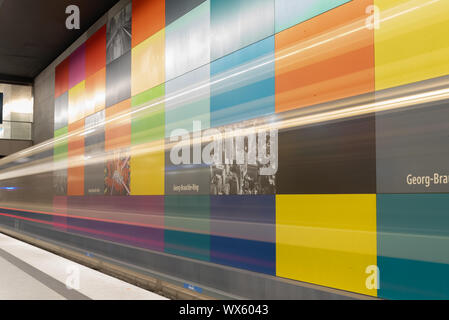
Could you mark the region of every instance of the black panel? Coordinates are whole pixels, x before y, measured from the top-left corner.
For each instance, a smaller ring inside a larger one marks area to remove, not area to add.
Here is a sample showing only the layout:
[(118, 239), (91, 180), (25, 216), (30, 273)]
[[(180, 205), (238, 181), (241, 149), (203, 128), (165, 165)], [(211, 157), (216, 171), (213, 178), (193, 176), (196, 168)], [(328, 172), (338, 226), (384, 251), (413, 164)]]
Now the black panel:
[(173, 22), (187, 13), (205, 1), (206, 0), (185, 0), (181, 1), (177, 0), (165, 0), (165, 14), (166, 26)]
[(107, 65), (106, 70), (106, 107), (112, 106), (131, 97), (131, 51), (128, 52), (119, 58)]
[(340, 194), (363, 193), (376, 193), (375, 115), (371, 115), (363, 117), (324, 123), (306, 127), (280, 132), (279, 137), (279, 169), (277, 174), (278, 194)]

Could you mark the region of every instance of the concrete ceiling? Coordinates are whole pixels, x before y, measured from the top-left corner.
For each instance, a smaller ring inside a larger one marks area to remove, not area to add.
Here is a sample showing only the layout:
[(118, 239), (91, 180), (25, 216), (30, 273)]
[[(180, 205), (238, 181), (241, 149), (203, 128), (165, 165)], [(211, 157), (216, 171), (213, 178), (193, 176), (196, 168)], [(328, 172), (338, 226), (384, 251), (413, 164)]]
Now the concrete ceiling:
[[(0, 0), (0, 82), (13, 83), (31, 83), (35, 77), (55, 59), (105, 13), (119, 0)], [(64, 26), (68, 16), (65, 12), (68, 5), (77, 5), (80, 9), (80, 15), (81, 21), (80, 30), (69, 30)]]

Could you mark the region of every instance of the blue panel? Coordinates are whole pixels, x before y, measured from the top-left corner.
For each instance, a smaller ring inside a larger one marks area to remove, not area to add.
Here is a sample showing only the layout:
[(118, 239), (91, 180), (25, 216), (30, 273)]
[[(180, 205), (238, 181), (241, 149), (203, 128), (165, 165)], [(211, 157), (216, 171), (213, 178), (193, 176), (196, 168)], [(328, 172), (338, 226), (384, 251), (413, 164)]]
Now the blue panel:
[(379, 194), (377, 198), (378, 250), (378, 264), (380, 271), (380, 289), (377, 294), (382, 298), (397, 299), (449, 299), (449, 194)]
[(211, 262), (229, 266), (272, 275), (275, 275), (276, 258), (275, 249), (275, 243), (267, 242), (254, 241), (216, 236), (211, 236)]
[(217, 263), (269, 274), (275, 274), (275, 243), (276, 239), (275, 232), (275, 195), (231, 195), (229, 196), (211, 196), (211, 220), (210, 224), (211, 240), (211, 261)]
[(274, 37), (270, 37), (213, 62), (211, 66), (211, 127), (215, 127), (246, 120), (274, 113), (275, 105)]

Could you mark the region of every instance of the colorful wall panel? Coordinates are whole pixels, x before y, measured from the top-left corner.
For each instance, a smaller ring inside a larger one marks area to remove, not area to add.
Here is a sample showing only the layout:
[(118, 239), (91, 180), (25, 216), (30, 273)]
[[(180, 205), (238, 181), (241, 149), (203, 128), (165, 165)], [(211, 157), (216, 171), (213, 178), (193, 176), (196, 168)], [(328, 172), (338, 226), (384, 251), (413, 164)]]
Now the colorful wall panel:
[[(213, 83), (211, 86), (211, 126), (216, 127), (267, 115), (274, 113), (274, 105), (275, 101), (274, 94), (275, 83), (274, 62), (274, 37), (270, 37), (265, 39), (215, 61), (211, 63), (211, 80)], [(264, 66), (253, 70), (244, 70), (258, 64), (262, 64)]]
[(193, 132), (193, 125), (195, 120), (201, 122), (201, 129), (206, 129), (210, 128), (210, 87), (207, 85), (210, 80), (210, 65), (207, 64), (172, 80), (166, 82), (165, 88), (166, 90), (165, 115), (166, 120), (165, 135), (168, 139), (173, 131), (179, 129), (183, 129), (189, 132)]
[(211, 196), (211, 218), (210, 222), (211, 226), (211, 261), (217, 263), (268, 274), (275, 275), (276, 265), (275, 220), (276, 204), (274, 195), (264, 195), (250, 196), (230, 195), (228, 196)]
[(447, 276), (449, 270), (448, 231), (449, 215), (449, 194), (380, 194), (377, 199), (378, 263), (380, 271), (380, 285), (379, 296), (388, 299), (449, 299), (449, 280)]
[[(425, 93), (431, 86), (446, 84), (449, 64), (446, 40), (449, 6), (444, 1), (418, 0), (400, 1), (372, 0), (300, 1), (286, 0), (132, 0), (55, 69), (55, 130), (54, 161), (62, 165), (54, 174), (54, 217), (50, 222), (56, 229), (167, 254), (387, 299), (420, 298), (447, 299), (448, 285), (447, 224), (449, 176), (448, 101), (426, 102), (398, 110), (376, 110), (373, 106), (382, 106), (386, 96), (400, 97), (409, 93)], [(336, 117), (324, 117), (319, 121), (290, 124), (317, 112), (326, 115), (333, 107), (371, 109)], [(285, 120), (286, 124), (266, 140), (242, 130)], [(211, 145), (205, 140), (195, 144), (190, 140), (210, 133), (223, 140)], [(377, 285), (368, 285), (369, 270), (376, 270)], [(190, 143), (186, 148), (173, 148), (184, 139)], [(207, 158), (222, 159), (208, 164)]]
[(69, 57), (62, 62), (55, 68), (55, 98), (59, 97), (59, 96), (68, 91), (69, 87)]
[(449, 121), (449, 115), (448, 100), (443, 102), (418, 106), (413, 109), (396, 112), (386, 112), (376, 114), (376, 141), (377, 173), (377, 193), (410, 193), (449, 192), (449, 184), (443, 182), (449, 171)]
[(126, 113), (129, 113), (131, 109), (131, 100), (129, 99), (123, 101), (120, 103), (110, 107), (105, 110), (105, 116), (107, 120), (105, 124), (105, 150), (108, 151), (117, 150), (131, 146), (131, 117)]
[(165, 82), (165, 72), (164, 68), (165, 64), (165, 31), (161, 30), (132, 49), (132, 68), (131, 72), (132, 76), (132, 84), (131, 92), (132, 96), (135, 96)]
[(371, 114), (366, 116), (318, 124), (285, 131), (279, 133), (279, 168), (277, 174), (277, 194), (335, 194), (376, 193), (376, 165), (375, 116)]
[(164, 250), (168, 253), (184, 256), (186, 257), (208, 261), (210, 260), (210, 200), (209, 196), (201, 196), (169, 195), (165, 197), (165, 213), (164, 217), (165, 229), (164, 234), (165, 246)]
[(86, 71), (85, 67), (86, 61), (86, 46), (87, 45), (83, 44), (74, 51), (70, 57), (69, 64), (69, 89), (71, 89), (82, 81), (86, 79)]
[(59, 96), (60, 97), (55, 98), (55, 102), (54, 123), (54, 130), (56, 131), (64, 127), (67, 127), (68, 123), (68, 111), (69, 103), (68, 98), (68, 93), (66, 90), (66, 92)]
[(106, 108), (131, 98), (131, 52), (129, 51), (113, 61), (106, 66)]
[(299, 1), (293, 0), (275, 0), (275, 29), (276, 33), (280, 32), (317, 16), (348, 2), (352, 0), (333, 0), (335, 1), (319, 0)]
[(276, 34), (276, 111), (280, 112), (353, 96), (374, 91), (374, 30), (365, 27), (367, 17), (366, 9), (374, 0), (360, 0), (349, 2), (337, 8)]
[(71, 123), (68, 127), (68, 133), (79, 133), (68, 137), (68, 157), (67, 180), (68, 185), (67, 188), (67, 194), (71, 196), (74, 195), (84, 195), (84, 137), (79, 135), (84, 128), (84, 119)]
[(162, 30), (165, 26), (165, 12), (166, 0), (132, 0), (132, 35), (131, 40), (133, 48), (151, 36)]
[(211, 59), (212, 61), (273, 35), (274, 33), (274, 0), (230, 0), (226, 1), (216, 0), (211, 0)]
[(107, 69), (103, 68), (88, 77), (85, 82), (86, 97), (85, 108), (85, 114), (86, 116), (102, 110), (105, 108), (105, 99), (106, 95), (105, 91), (106, 81), (106, 70)]
[(397, 1), (375, 0), (374, 4), (379, 8), (379, 13), (382, 20), (379, 28), (375, 30), (376, 81), (376, 90), (388, 88), (441, 76), (449, 74), (449, 47), (447, 43), (447, 30), (449, 26), (449, 20), (447, 16), (449, 5), (448, 1), (437, 1), (417, 0), (409, 1), (401, 0)]
[(276, 200), (276, 274), (281, 277), (290, 278), (345, 290), (376, 296), (376, 290), (369, 290), (365, 285), (367, 276), (365, 272), (367, 267), (377, 265), (376, 221), (376, 194), (352, 195), (316, 195), (277, 195)]
[(103, 26), (93, 35), (86, 41), (86, 67), (85, 65), (86, 73), (86, 78), (90, 77), (99, 71), (105, 68), (106, 64), (106, 26)]
[(210, 62), (210, 0), (204, 2), (180, 18), (168, 25), (166, 29), (166, 55), (165, 65), (166, 81), (170, 80), (182, 75), (197, 68), (205, 65)]
[(85, 118), (85, 129), (93, 128), (94, 133), (85, 137), (85, 149), (84, 153), (87, 161), (93, 161), (89, 165), (85, 166), (84, 174), (85, 174), (84, 182), (85, 184), (84, 189), (86, 195), (103, 195), (105, 188), (105, 166), (104, 159), (102, 159), (102, 154), (104, 153), (105, 131), (104, 132), (105, 111), (103, 110)]

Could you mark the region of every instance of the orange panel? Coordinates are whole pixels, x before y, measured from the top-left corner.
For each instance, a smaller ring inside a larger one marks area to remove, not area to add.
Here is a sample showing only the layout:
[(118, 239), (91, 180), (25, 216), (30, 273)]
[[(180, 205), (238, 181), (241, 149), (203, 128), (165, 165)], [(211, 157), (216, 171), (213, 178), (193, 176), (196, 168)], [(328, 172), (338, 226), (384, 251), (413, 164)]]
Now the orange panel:
[(132, 0), (132, 47), (134, 47), (149, 37), (165, 27), (165, 0)]
[[(81, 135), (77, 134), (72, 137), (68, 137), (68, 156), (67, 185), (67, 194), (70, 196), (80, 195), (84, 195), (84, 166), (83, 162), (84, 152), (84, 136), (79, 136)], [(84, 119), (83, 119), (68, 125), (68, 131), (69, 135), (75, 131), (84, 129)]]
[(114, 150), (130, 146), (131, 142), (131, 117), (129, 114), (116, 120), (109, 122), (107, 121), (115, 116), (119, 116), (121, 114), (125, 114), (131, 111), (131, 100), (129, 99), (106, 109), (105, 139), (105, 150), (107, 151)]
[(375, 87), (374, 62), (374, 31), (366, 27), (366, 23), (368, 16), (365, 12), (367, 6), (372, 5), (373, 0), (361, 0), (348, 3), (305, 22), (283, 31), (275, 36), (276, 56), (276, 112), (280, 112), (330, 101), (373, 91)]
[(104, 68), (99, 71), (93, 75), (86, 79), (85, 86), (86, 99), (85, 110), (85, 117), (99, 111), (103, 110), (105, 107), (105, 96), (106, 74), (106, 69)]
[(92, 75), (102, 69), (106, 67), (106, 25), (101, 28), (93, 35), (86, 41), (86, 78)]

